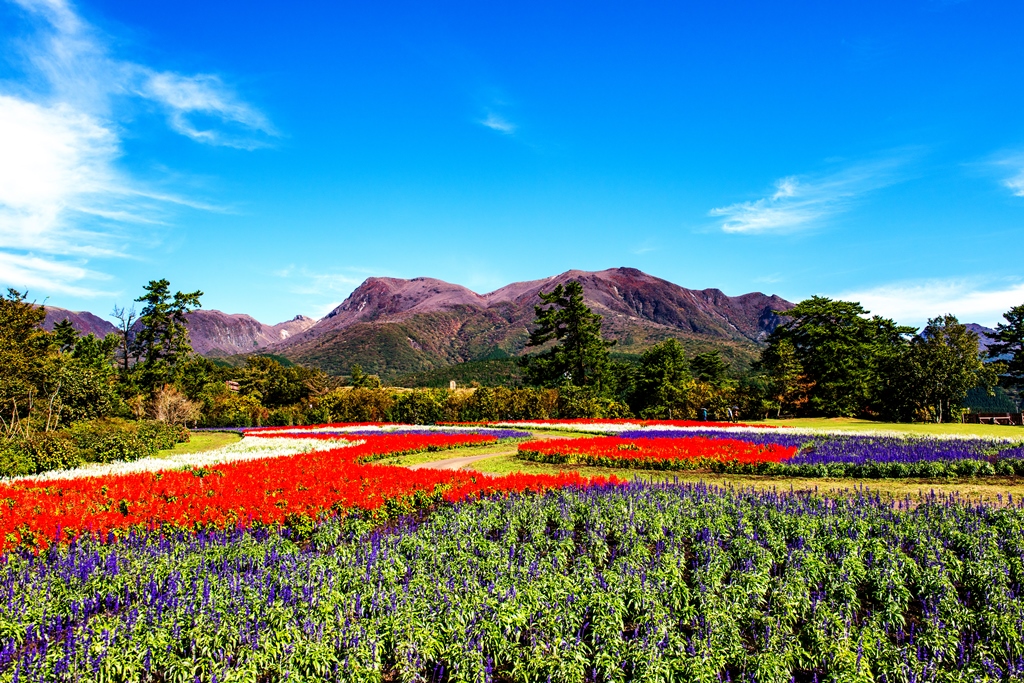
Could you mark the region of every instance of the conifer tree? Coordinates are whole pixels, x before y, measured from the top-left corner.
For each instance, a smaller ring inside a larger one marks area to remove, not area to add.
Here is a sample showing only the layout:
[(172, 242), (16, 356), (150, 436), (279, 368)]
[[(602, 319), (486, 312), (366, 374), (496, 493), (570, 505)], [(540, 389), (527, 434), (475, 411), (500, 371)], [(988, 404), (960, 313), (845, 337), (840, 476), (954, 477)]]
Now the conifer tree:
[(592, 312), (583, 299), (583, 286), (577, 281), (570, 281), (565, 285), (559, 284), (549, 293), (540, 292), (539, 296), (543, 303), (535, 306), (536, 327), (530, 334), (527, 346), (536, 347), (555, 341), (555, 347), (530, 358), (526, 377), (530, 383), (545, 386), (558, 386), (567, 385), (600, 389), (605, 382), (609, 363), (609, 349), (615, 342), (603, 340), (601, 333), (602, 317)]

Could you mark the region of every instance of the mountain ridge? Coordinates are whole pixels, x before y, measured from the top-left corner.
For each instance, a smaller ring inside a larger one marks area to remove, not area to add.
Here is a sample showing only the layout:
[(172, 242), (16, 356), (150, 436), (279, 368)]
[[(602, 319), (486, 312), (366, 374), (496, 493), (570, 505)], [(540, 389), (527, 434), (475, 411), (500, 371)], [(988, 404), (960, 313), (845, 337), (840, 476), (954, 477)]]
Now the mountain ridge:
[(622, 352), (636, 352), (670, 336), (694, 342), (714, 340), (727, 349), (731, 347), (742, 366), (750, 363), (760, 345), (780, 321), (775, 311), (788, 310), (793, 304), (777, 296), (754, 292), (731, 298), (718, 289), (691, 290), (632, 268), (616, 268), (599, 271), (572, 270), (543, 279), (513, 283), (481, 295), (465, 287), (428, 277), (406, 279), (370, 277), (324, 318), (306, 330), (268, 348), (272, 352), (340, 374), (357, 361), (366, 369), (387, 376), (500, 355), (523, 354), (539, 293), (576, 279), (583, 285), (585, 303), (604, 318), (604, 333), (619, 342)]

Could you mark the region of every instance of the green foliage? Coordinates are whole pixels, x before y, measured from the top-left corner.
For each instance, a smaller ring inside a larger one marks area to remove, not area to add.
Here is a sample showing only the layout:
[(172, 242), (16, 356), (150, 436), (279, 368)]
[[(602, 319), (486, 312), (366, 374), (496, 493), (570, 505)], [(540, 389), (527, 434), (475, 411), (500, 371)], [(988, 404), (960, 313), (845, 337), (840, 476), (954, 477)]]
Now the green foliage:
[(189, 431), (183, 427), (156, 421), (135, 421), (112, 418), (77, 423), (65, 432), (78, 451), (82, 460), (89, 462), (108, 463), (116, 460), (131, 461), (154, 455), (160, 450), (172, 448), (176, 443), (189, 441)]
[[(660, 417), (681, 416), (681, 407), (685, 400), (685, 395), (691, 380), (690, 367), (682, 346), (676, 339), (668, 339), (650, 348), (641, 355), (633, 373), (632, 382), (625, 392), (629, 406), (635, 414), (650, 417)], [(628, 382), (620, 371), (620, 383)]]
[(453, 379), (459, 387), (481, 386), (488, 387), (503, 386), (510, 387), (521, 386), (523, 382), (523, 369), (517, 358), (494, 358), (485, 360), (469, 361), (426, 371), (404, 374), (395, 378), (392, 383), (397, 386), (413, 388), (447, 388)]
[(246, 366), (234, 375), (239, 383), (241, 394), (254, 396), (267, 408), (277, 408), (305, 401), (311, 395), (322, 393), (326, 390), (326, 375), (322, 371), (295, 365), (285, 367), (279, 361), (267, 356), (250, 356), (246, 361)]
[[(327, 519), (316, 525), (290, 520), (287, 531), (209, 534), (198, 544), (192, 535), (165, 532), (148, 542), (104, 544), (90, 538), (41, 556), (12, 553), (0, 572), (19, 597), (2, 615), (14, 639), (21, 639), (22, 680), (62, 680), (59, 666), (98, 681), (314, 681), (583, 682), (844, 681), (1017, 681), (1013, 667), (1024, 654), (1020, 633), (1024, 513), (1013, 505), (998, 509), (932, 498), (904, 508), (863, 496), (832, 500), (800, 495), (637, 484), (618, 487), (558, 490), (542, 495), (495, 497), (456, 506), (441, 505), (432, 515), (381, 532), (357, 517)], [(123, 599), (131, 609), (110, 609), (81, 619), (81, 605), (99, 595)], [(43, 640), (54, 621), (65, 624), (67, 637)], [(35, 643), (46, 644), (47, 657), (35, 656)]]
[(207, 397), (207, 402), (203, 415), (203, 425), (210, 427), (225, 427), (230, 426), (243, 427), (262, 426), (267, 423), (270, 415), (269, 411), (263, 406), (258, 397), (251, 395), (242, 395), (229, 391), (220, 385), (216, 394)]
[(723, 387), (727, 382), (729, 369), (727, 363), (723, 360), (719, 351), (715, 350), (710, 352), (696, 355), (690, 364), (690, 368), (695, 378), (716, 387)]
[(775, 410), (778, 418), (783, 412), (796, 413), (801, 411), (808, 402), (810, 390), (813, 385), (812, 381), (808, 378), (798, 357), (792, 340), (783, 336), (771, 340), (763, 352), (761, 358), (755, 366), (755, 370), (763, 372), (763, 382), (758, 386), (762, 393), (765, 412)]
[(56, 350), (52, 336), (42, 330), (40, 326), (45, 318), (45, 310), (26, 301), (25, 295), (13, 289), (9, 289), (7, 295), (0, 298), (0, 419), (5, 435), (26, 434), (31, 430), (21, 423), (41, 401), (45, 406), (49, 393), (48, 370)]
[(77, 467), (83, 462), (131, 461), (154, 455), (160, 450), (172, 448), (175, 444), (189, 440), (189, 430), (155, 421), (132, 421), (114, 418), (79, 422), (68, 429), (36, 433), (27, 437), (16, 437), (0, 441), (0, 477), (21, 476)]
[(176, 365), (192, 353), (186, 323), (188, 313), (200, 306), (201, 291), (170, 294), (170, 284), (167, 279), (151, 280), (144, 288), (144, 294), (135, 301), (145, 304), (138, 317), (138, 328), (131, 343), (131, 348), (137, 362), (133, 369), (137, 379), (145, 389), (151, 390), (172, 381)]
[(350, 385), (356, 388), (379, 388), (383, 385), (378, 375), (369, 375), (364, 372), (361, 365), (357, 363), (352, 365), (350, 369)]
[(48, 471), (73, 468), (81, 464), (81, 454), (73, 442), (66, 434), (58, 432), (35, 433), (29, 437), (17, 437), (0, 441), (0, 477), (24, 476)]
[(554, 347), (528, 358), (527, 377), (530, 384), (551, 387), (569, 385), (577, 387), (594, 387), (600, 390), (605, 382), (609, 357), (608, 349), (616, 342), (604, 340), (601, 335), (601, 316), (594, 313), (584, 303), (582, 284), (571, 280), (567, 285), (558, 284), (551, 293), (538, 292), (543, 304), (535, 306), (535, 328), (530, 334), (527, 346), (538, 347), (554, 341)]
[(997, 386), (992, 389), (991, 393), (983, 387), (972, 388), (967, 394), (963, 402), (964, 407), (975, 413), (1018, 412), (1020, 409), (1012, 397), (1003, 387)]
[(1003, 370), (1003, 379), (1008, 386), (1020, 388), (1024, 388), (1024, 304), (1013, 307), (1003, 315), (1005, 323), (999, 323), (991, 336), (992, 342), (988, 348), (989, 355), (993, 358), (1008, 356), (1008, 360)]
[(584, 388), (564, 387), (559, 390), (497, 387), (484, 387), (473, 390), (419, 389), (413, 390), (338, 388), (312, 400), (311, 407), (300, 416), (292, 418), (306, 423), (349, 422), (390, 422), (412, 424), (430, 424), (442, 422), (464, 422), (566, 418), (573, 417), (606, 418), (627, 417), (631, 415), (628, 406)]
[[(790, 377), (785, 388), (804, 387), (807, 392), (807, 412), (829, 416), (852, 416), (872, 413), (877, 410), (883, 389), (881, 368), (886, 367), (907, 345), (907, 337), (916, 330), (896, 325), (892, 320), (877, 316), (867, 317), (868, 312), (858, 304), (815, 296), (780, 314), (789, 319), (774, 331), (768, 341), (768, 347), (762, 357), (762, 366), (779, 378)], [(794, 381), (792, 375), (798, 369), (803, 373)], [(780, 348), (785, 342), (792, 346), (792, 350)]]
[(916, 367), (917, 391), (918, 400), (922, 406), (934, 407), (936, 421), (941, 422), (958, 418), (958, 409), (971, 389), (979, 386), (988, 389), (995, 385), (997, 377), (993, 369), (983, 363), (979, 354), (978, 335), (969, 330), (952, 315), (930, 319), (921, 335), (911, 342), (911, 364)]

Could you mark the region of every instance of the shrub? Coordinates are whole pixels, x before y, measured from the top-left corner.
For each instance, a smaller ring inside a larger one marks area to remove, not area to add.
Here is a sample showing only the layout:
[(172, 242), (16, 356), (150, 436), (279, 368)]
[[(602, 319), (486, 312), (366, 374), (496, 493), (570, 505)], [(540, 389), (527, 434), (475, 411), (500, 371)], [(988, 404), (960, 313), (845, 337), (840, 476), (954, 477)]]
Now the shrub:
[(132, 421), (113, 418), (78, 423), (67, 432), (85, 461), (105, 463), (117, 460), (131, 461), (150, 456), (162, 449), (171, 448), (176, 443), (189, 440), (189, 431), (183, 427), (155, 421)]
[(64, 432), (44, 432), (25, 438), (8, 439), (0, 443), (0, 477), (24, 476), (54, 470), (75, 468), (81, 463), (81, 456), (74, 444)]

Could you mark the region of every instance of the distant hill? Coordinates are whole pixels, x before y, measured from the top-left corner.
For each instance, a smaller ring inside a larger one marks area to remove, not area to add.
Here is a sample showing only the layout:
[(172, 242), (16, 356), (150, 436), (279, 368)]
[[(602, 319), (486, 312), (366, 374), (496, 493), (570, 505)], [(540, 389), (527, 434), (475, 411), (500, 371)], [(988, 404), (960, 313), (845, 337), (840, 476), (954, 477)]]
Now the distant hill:
[(463, 362), (523, 354), (539, 293), (576, 279), (583, 285), (587, 304), (604, 318), (604, 335), (617, 341), (616, 352), (635, 353), (669, 337), (679, 338), (688, 347), (720, 348), (744, 367), (757, 355), (761, 343), (780, 321), (774, 310), (788, 310), (793, 304), (779, 297), (753, 293), (731, 298), (717, 289), (691, 290), (628, 267), (595, 272), (573, 270), (542, 280), (514, 283), (483, 296), (458, 285), (431, 278), (368, 278), (343, 303), (309, 329), (271, 347), (272, 351), (303, 364), (313, 365), (335, 374), (346, 373), (354, 362), (385, 378), (436, 370)]
[(116, 332), (117, 328), (111, 323), (89, 312), (78, 312), (50, 306), (46, 306), (43, 328), (51, 332), (57, 324), (65, 320), (70, 321), (73, 327), (82, 335), (92, 334), (101, 339), (108, 334)]
[(300, 315), (288, 321), (272, 325), (263, 324), (247, 314), (228, 314), (215, 310), (200, 309), (189, 314), (187, 324), (193, 349), (199, 354), (212, 357), (225, 356), (260, 351), (302, 332), (317, 323), (314, 319)]
[[(228, 314), (215, 310), (200, 309), (189, 314), (187, 324), (193, 349), (203, 356), (220, 357), (260, 351), (274, 344), (287, 340), (290, 336), (303, 332), (316, 323), (314, 319), (300, 315), (288, 321), (272, 325), (264, 324), (245, 314)], [(46, 305), (46, 316), (43, 327), (51, 332), (57, 323), (68, 319), (80, 334), (93, 334), (101, 338), (108, 334), (117, 332), (117, 328), (110, 322), (88, 312), (76, 312)]]
[[(764, 341), (781, 321), (774, 311), (787, 311), (793, 304), (777, 296), (758, 293), (730, 296), (716, 289), (691, 290), (631, 268), (618, 268), (595, 272), (572, 270), (546, 279), (514, 283), (482, 295), (461, 286), (426, 277), (407, 279), (370, 277), (341, 304), (320, 321), (304, 316), (270, 326), (246, 315), (202, 309), (190, 314), (188, 324), (193, 347), (200, 354), (234, 363), (243, 362), (245, 355), (257, 352), (322, 369), (334, 375), (346, 374), (355, 363), (387, 380), (406, 386), (447, 386), (451, 378), (462, 384), (516, 384), (522, 375), (512, 359), (527, 352), (526, 343), (539, 293), (576, 279), (583, 284), (586, 303), (603, 317), (604, 336), (618, 341), (613, 351), (627, 358), (667, 338), (678, 338), (690, 355), (718, 349), (734, 369), (745, 370), (758, 355)], [(100, 336), (117, 331), (111, 323), (89, 312), (77, 312), (46, 306), (46, 330), (65, 318), (79, 331)], [(968, 328), (978, 333), (983, 348), (987, 346), (989, 328), (969, 323)]]
[(982, 351), (987, 351), (988, 347), (991, 345), (992, 341), (987, 335), (995, 332), (995, 329), (973, 323), (969, 323), (964, 326), (969, 330), (977, 334), (979, 338), (979, 349)]

